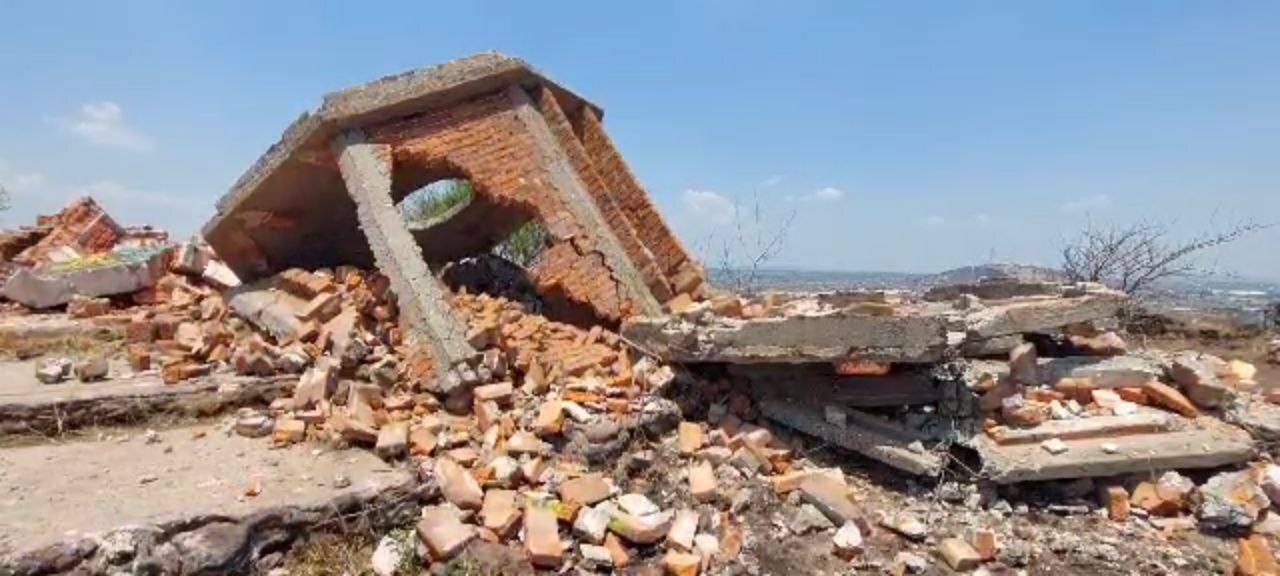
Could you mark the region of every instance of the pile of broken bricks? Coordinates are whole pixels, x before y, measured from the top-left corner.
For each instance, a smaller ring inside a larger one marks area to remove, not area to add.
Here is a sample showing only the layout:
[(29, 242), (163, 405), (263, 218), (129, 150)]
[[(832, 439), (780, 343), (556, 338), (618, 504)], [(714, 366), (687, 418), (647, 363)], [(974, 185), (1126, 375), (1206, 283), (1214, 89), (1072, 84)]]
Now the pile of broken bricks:
[[(1241, 574), (1264, 574), (1275, 569), (1267, 535), (1280, 533), (1271, 509), (1280, 502), (1280, 467), (1258, 460), (1252, 434), (1280, 432), (1252, 365), (1197, 353), (1136, 352), (1103, 325), (1120, 300), (1096, 287), (1036, 288), (1048, 292), (1004, 298), (960, 294), (951, 301), (912, 301), (896, 293), (875, 292), (804, 296), (768, 294), (754, 299), (718, 293), (701, 302), (679, 297), (667, 304), (670, 317), (630, 319), (620, 334), (600, 326), (581, 327), (551, 320), (506, 297), (458, 289), (447, 296), (467, 327), (466, 339), (479, 355), (444, 370), (403, 340), (394, 296), (382, 274), (347, 266), (309, 271), (295, 268), (243, 287), (218, 279), (215, 257), (197, 241), (173, 249), (153, 285), (110, 298), (73, 295), (66, 314), (80, 319), (125, 315), (125, 356), (132, 372), (156, 371), (169, 384), (218, 372), (298, 378), (293, 394), (262, 409), (245, 409), (225, 421), (226, 432), (267, 439), (282, 447), (304, 442), (371, 450), (388, 461), (414, 470), (425, 487), (415, 541), (423, 564), (446, 563), (475, 540), (517, 545), (538, 568), (606, 571), (659, 563), (672, 574), (696, 574), (726, 566), (763, 534), (741, 514), (756, 486), (810, 516), (803, 524), (828, 533), (831, 554), (857, 564), (880, 529), (913, 543), (930, 542), (939, 560), (958, 571), (1000, 567), (1001, 534), (991, 525), (941, 537), (908, 512), (866, 509), (841, 469), (819, 468), (806, 459), (797, 429), (916, 474), (936, 474), (949, 460), (943, 452), (952, 443), (974, 449), (985, 460), (975, 479), (1002, 483), (1092, 477), (1096, 495), (1088, 500), (1115, 522), (1143, 522), (1170, 531), (1195, 527), (1236, 536)], [(108, 378), (106, 357), (45, 360), (36, 370), (43, 381)], [(660, 454), (676, 489), (656, 492), (629, 482), (626, 463), (657, 463)], [(972, 429), (952, 428), (946, 442), (914, 435), (897, 422), (933, 416), (972, 421)], [(764, 380), (818, 403), (810, 415), (756, 387)], [(689, 391), (712, 396), (703, 422), (671, 400)], [(1236, 467), (1198, 485), (1173, 469)], [(900, 572), (920, 568), (905, 555), (891, 569)], [(1133, 466), (1155, 468), (1160, 474), (1138, 474)]]

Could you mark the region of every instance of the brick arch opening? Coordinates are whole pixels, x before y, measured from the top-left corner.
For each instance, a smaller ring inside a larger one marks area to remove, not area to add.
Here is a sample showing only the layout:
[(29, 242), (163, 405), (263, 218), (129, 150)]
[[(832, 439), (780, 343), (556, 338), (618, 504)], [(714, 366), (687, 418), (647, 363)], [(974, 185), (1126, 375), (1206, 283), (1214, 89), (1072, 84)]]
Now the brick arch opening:
[[(548, 230), (537, 208), (516, 199), (517, 195), (493, 189), (485, 182), (473, 178), (470, 172), (448, 160), (428, 158), (414, 152), (395, 155), (392, 176), (392, 198), (397, 204), (426, 261), (433, 269), (441, 271), (442, 279), (453, 289), (465, 288), (472, 293), (482, 292), (509, 297), (552, 319), (581, 326), (590, 326), (603, 321), (590, 305), (573, 299), (559, 282), (548, 282), (540, 271), (555, 263), (543, 263), (542, 254), (552, 259), (559, 251), (553, 248), (560, 243)], [(414, 218), (405, 204), (440, 195), (454, 195), (444, 206), (433, 208), (429, 218)], [(465, 187), (467, 194), (458, 194), (455, 187)]]
[(490, 252), (520, 227), (539, 218), (536, 211), (531, 207), (495, 193), (485, 182), (473, 178), (469, 172), (447, 160), (429, 159), (413, 154), (401, 155), (397, 154), (393, 162), (392, 185), (392, 199), (400, 206), (413, 196), (443, 184), (464, 187), (468, 190), (466, 196), (441, 209), (435, 209), (429, 218), (412, 218), (407, 210), (402, 210), (409, 228), (428, 263), (434, 266)]

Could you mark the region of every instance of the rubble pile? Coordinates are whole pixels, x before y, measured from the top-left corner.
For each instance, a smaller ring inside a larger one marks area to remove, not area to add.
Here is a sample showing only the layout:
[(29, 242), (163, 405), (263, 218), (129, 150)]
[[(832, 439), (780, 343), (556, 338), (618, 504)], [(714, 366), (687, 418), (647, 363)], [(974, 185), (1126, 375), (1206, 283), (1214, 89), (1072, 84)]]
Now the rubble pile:
[(0, 237), (0, 254), (5, 254), (3, 296), (31, 308), (47, 308), (68, 304), (75, 296), (97, 297), (127, 294), (152, 287), (164, 273), (172, 247), (165, 233), (151, 228), (126, 228), (119, 225), (90, 197), (74, 200), (57, 215), (40, 217), (36, 226), (23, 228)]
[[(412, 485), (403, 503), (416, 518), (405, 542), (388, 535), (371, 555), (375, 574), (389, 576), (407, 562), (451, 572), (465, 555), (515, 557), (523, 571), (602, 573), (661, 569), (673, 575), (854, 571), (1007, 573), (1088, 546), (1091, 559), (1119, 565), (1125, 538), (1144, 543), (1192, 530), (1233, 540), (1237, 574), (1276, 574), (1272, 540), (1280, 535), (1280, 468), (1270, 460), (1280, 433), (1280, 396), (1251, 363), (1191, 351), (1163, 352), (1131, 346), (1116, 326), (1126, 296), (1096, 284), (1001, 280), (932, 288), (922, 295), (891, 291), (742, 295), (715, 290), (664, 223), (602, 129), (600, 109), (519, 61), (499, 54), (484, 54), (330, 93), (317, 111), (302, 116), (233, 187), (200, 237), (175, 246), (162, 231), (119, 226), (90, 198), (0, 238), (6, 313), (84, 324), (110, 319), (122, 326), (123, 347), (35, 361), (36, 395), (62, 433), (62, 402), (94, 403), (96, 388), (117, 402), (178, 390), (237, 374), (237, 386), (286, 386), (289, 394), (249, 403), (191, 439), (330, 455), (349, 448), (383, 472), (388, 465)], [(246, 545), (240, 525), (200, 519), (165, 554), (189, 554), (210, 572), (245, 568), (290, 542)], [(430, 222), (409, 226), (395, 207), (405, 191), (438, 181), (446, 170), (474, 177), (472, 198)], [(492, 255), (498, 241), (535, 219), (546, 227), (543, 250), (527, 269)], [(67, 572), (93, 553), (120, 567), (130, 554), (94, 541), (70, 559), (37, 549), (32, 573)], [(1045, 514), (1082, 517), (1105, 538), (1062, 532), (1042, 538)], [(277, 492), (256, 477), (236, 501), (263, 503)], [(340, 474), (318, 482), (328, 489), (358, 488)], [(159, 491), (164, 479), (149, 471), (138, 483)], [(1171, 566), (1207, 572), (1211, 566), (1189, 566), (1175, 551)], [(109, 381), (146, 375), (150, 382)]]

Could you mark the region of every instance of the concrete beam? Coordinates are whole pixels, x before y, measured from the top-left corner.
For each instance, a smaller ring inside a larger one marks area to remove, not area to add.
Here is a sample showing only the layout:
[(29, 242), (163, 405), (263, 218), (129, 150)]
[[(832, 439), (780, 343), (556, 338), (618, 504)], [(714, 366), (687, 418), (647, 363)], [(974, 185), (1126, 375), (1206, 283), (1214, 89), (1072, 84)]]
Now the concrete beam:
[(446, 297), (446, 289), (430, 271), (391, 196), (392, 168), (390, 146), (366, 143), (364, 134), (358, 130), (349, 130), (336, 137), (332, 144), (347, 191), (356, 205), (358, 221), (372, 251), (378, 268), (388, 278), (399, 305), (401, 322), (410, 341), (428, 347), (439, 366), (444, 367), (474, 358), (478, 353), (466, 340), (466, 326), (455, 314)]
[(537, 111), (529, 94), (519, 84), (507, 87), (507, 93), (513, 103), (517, 118), (533, 134), (535, 147), (542, 153), (549, 173), (551, 189), (559, 194), (577, 222), (590, 231), (594, 242), (594, 249), (599, 251), (606, 265), (612, 272), (616, 281), (622, 285), (639, 314), (656, 315), (663, 313), (661, 306), (654, 297), (634, 263), (627, 255), (613, 229), (606, 220), (586, 187), (573, 168), (565, 152), (559, 145), (545, 118)]
[(834, 362), (851, 358), (898, 363), (931, 363), (972, 352), (988, 355), (1020, 342), (1024, 333), (1055, 333), (1065, 325), (1114, 317), (1125, 298), (1118, 293), (1100, 292), (1070, 297), (1011, 300), (975, 311), (957, 309), (950, 305), (912, 303), (898, 307), (894, 315), (867, 314), (856, 305), (820, 313), (747, 319), (715, 317), (706, 318), (646, 317), (627, 319), (622, 328), (623, 336), (671, 362), (781, 363)]
[(872, 316), (843, 311), (817, 316), (774, 317), (749, 320), (728, 320), (703, 326), (667, 317), (630, 319), (623, 326), (622, 335), (669, 361), (682, 362), (780, 363), (831, 362), (852, 358), (892, 362), (929, 363), (941, 360), (947, 348), (947, 320), (940, 316)]
[(1009, 335), (1031, 333), (1049, 333), (1058, 331), (1063, 326), (1112, 318), (1116, 316), (1126, 301), (1126, 297), (1119, 292), (1097, 291), (1078, 296), (1058, 298), (1040, 298), (1010, 301), (969, 314), (965, 320), (968, 341), (978, 341)]
[(982, 475), (997, 484), (1074, 478), (1111, 476), (1133, 473), (1148, 473), (1154, 470), (1212, 468), (1245, 462), (1256, 456), (1254, 445), (1249, 434), (1235, 427), (1202, 419), (1196, 428), (1147, 434), (1135, 434), (1066, 440), (1067, 452), (1055, 455), (1044, 450), (1039, 443), (1002, 445), (985, 435), (975, 437), (974, 446), (983, 462)]

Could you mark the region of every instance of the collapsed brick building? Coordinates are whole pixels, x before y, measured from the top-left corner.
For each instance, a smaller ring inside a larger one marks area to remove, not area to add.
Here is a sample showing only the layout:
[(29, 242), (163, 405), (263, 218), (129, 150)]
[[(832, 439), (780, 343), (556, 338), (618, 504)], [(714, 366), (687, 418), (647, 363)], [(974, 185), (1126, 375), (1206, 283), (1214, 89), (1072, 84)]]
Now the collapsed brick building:
[[(598, 321), (615, 324), (629, 315), (660, 313), (661, 303), (679, 295), (701, 296), (705, 291), (704, 273), (674, 236), (604, 130), (600, 108), (537, 72), (523, 61), (495, 53), (485, 53), (429, 68), (419, 69), (327, 95), (317, 111), (302, 115), (232, 188), (202, 231), (206, 239), (242, 280), (252, 281), (294, 266), (312, 268), (342, 264), (375, 265), (391, 280), (409, 336), (429, 345), (436, 359), (450, 365), (475, 354), (430, 267), (488, 251), (520, 226), (534, 219), (548, 230), (549, 243), (528, 272), (540, 296), (587, 308)], [(395, 206), (413, 191), (444, 179), (468, 179), (474, 191), (470, 201), (423, 226), (409, 227)]]

